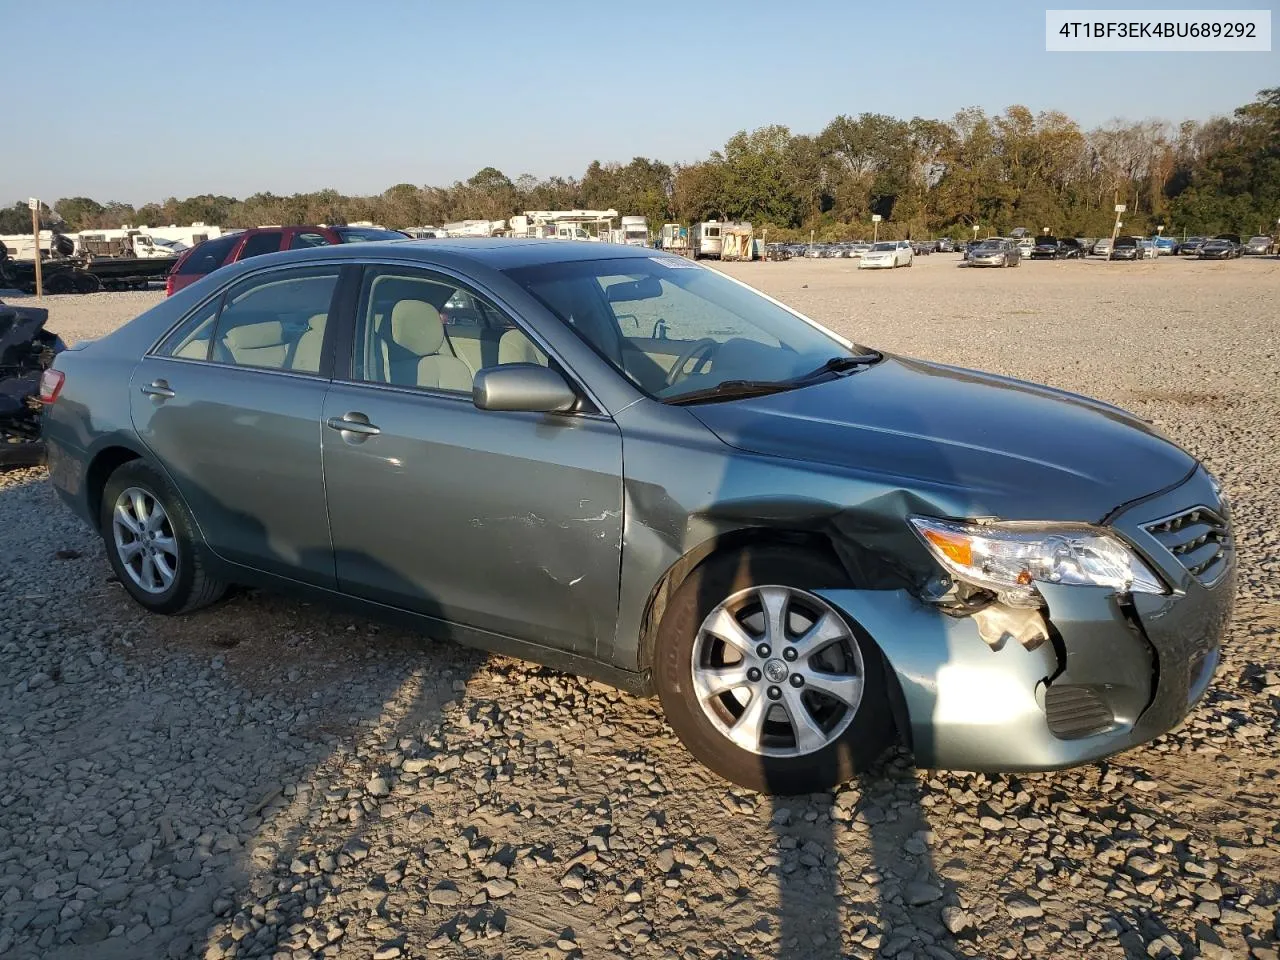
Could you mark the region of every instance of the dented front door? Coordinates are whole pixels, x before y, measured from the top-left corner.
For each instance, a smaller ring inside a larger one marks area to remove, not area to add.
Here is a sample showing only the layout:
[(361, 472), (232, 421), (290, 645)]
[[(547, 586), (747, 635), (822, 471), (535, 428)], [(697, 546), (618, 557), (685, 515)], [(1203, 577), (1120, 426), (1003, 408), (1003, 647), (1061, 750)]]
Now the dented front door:
[[(566, 650), (594, 654), (598, 637), (611, 642), (617, 610), (622, 528), (622, 452), (620, 431), (611, 419), (478, 410), (468, 397), (353, 383), (334, 383), (326, 397), (322, 433), (325, 483), (338, 582), (341, 591), (453, 622)], [(346, 430), (329, 425), (345, 418), (365, 423)]]

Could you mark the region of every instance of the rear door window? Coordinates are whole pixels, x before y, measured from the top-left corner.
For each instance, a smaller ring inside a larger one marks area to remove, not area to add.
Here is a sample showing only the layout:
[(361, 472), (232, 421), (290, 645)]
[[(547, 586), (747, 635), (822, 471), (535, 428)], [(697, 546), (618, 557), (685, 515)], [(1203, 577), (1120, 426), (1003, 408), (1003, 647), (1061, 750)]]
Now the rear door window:
[(220, 296), (204, 303), (167, 338), (154, 353), (159, 356), (315, 374), (321, 370), (331, 305), (339, 276), (338, 265), (318, 267), (299, 267), (274, 271), (242, 280)]
[(178, 270), (179, 275), (203, 275), (211, 272), (223, 264), (240, 239), (239, 235), (234, 234), (205, 241), (194, 248)]
[(239, 256), (239, 260), (244, 260), (256, 256), (277, 252), (281, 249), (282, 231), (270, 231), (249, 236)]

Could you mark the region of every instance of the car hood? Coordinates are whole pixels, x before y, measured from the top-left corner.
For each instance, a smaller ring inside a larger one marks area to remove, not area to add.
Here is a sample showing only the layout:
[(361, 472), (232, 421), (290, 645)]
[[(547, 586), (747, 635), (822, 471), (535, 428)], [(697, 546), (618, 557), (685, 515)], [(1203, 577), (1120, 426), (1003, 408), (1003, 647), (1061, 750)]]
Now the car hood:
[(869, 481), (932, 496), (955, 515), (1009, 519), (1097, 522), (1120, 505), (1164, 489), (1186, 478), (1196, 461), (1145, 422), (1119, 408), (1067, 392), (981, 372), (888, 355), (873, 367), (822, 383), (768, 396), (686, 407), (725, 444), (756, 454), (819, 463), (860, 475)]

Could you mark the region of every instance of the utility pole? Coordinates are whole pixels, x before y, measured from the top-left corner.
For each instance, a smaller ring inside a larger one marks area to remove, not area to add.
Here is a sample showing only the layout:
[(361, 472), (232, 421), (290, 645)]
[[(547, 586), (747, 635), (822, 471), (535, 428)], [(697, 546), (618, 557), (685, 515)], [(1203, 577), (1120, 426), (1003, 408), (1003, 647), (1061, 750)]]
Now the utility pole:
[(1115, 243), (1121, 223), (1120, 217), (1126, 210), (1126, 204), (1116, 203), (1115, 208), (1116, 217), (1111, 238), (1111, 251), (1108, 255), (1108, 259), (1111, 259), (1115, 248)]
[(40, 201), (36, 198), (30, 198), (28, 202), (32, 215), (32, 221), (35, 268), (35, 294), (38, 299), (42, 299), (42, 267), (40, 251), (40, 232), (39, 213)]

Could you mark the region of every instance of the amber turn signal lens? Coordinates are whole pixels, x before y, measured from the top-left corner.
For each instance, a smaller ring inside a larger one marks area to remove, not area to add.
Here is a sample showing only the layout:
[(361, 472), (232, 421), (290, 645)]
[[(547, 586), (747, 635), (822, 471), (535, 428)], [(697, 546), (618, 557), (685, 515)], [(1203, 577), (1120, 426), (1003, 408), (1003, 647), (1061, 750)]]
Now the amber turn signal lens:
[(946, 557), (958, 565), (969, 567), (973, 566), (972, 549), (969, 540), (961, 536), (931, 529), (926, 529), (922, 531), (927, 540)]

